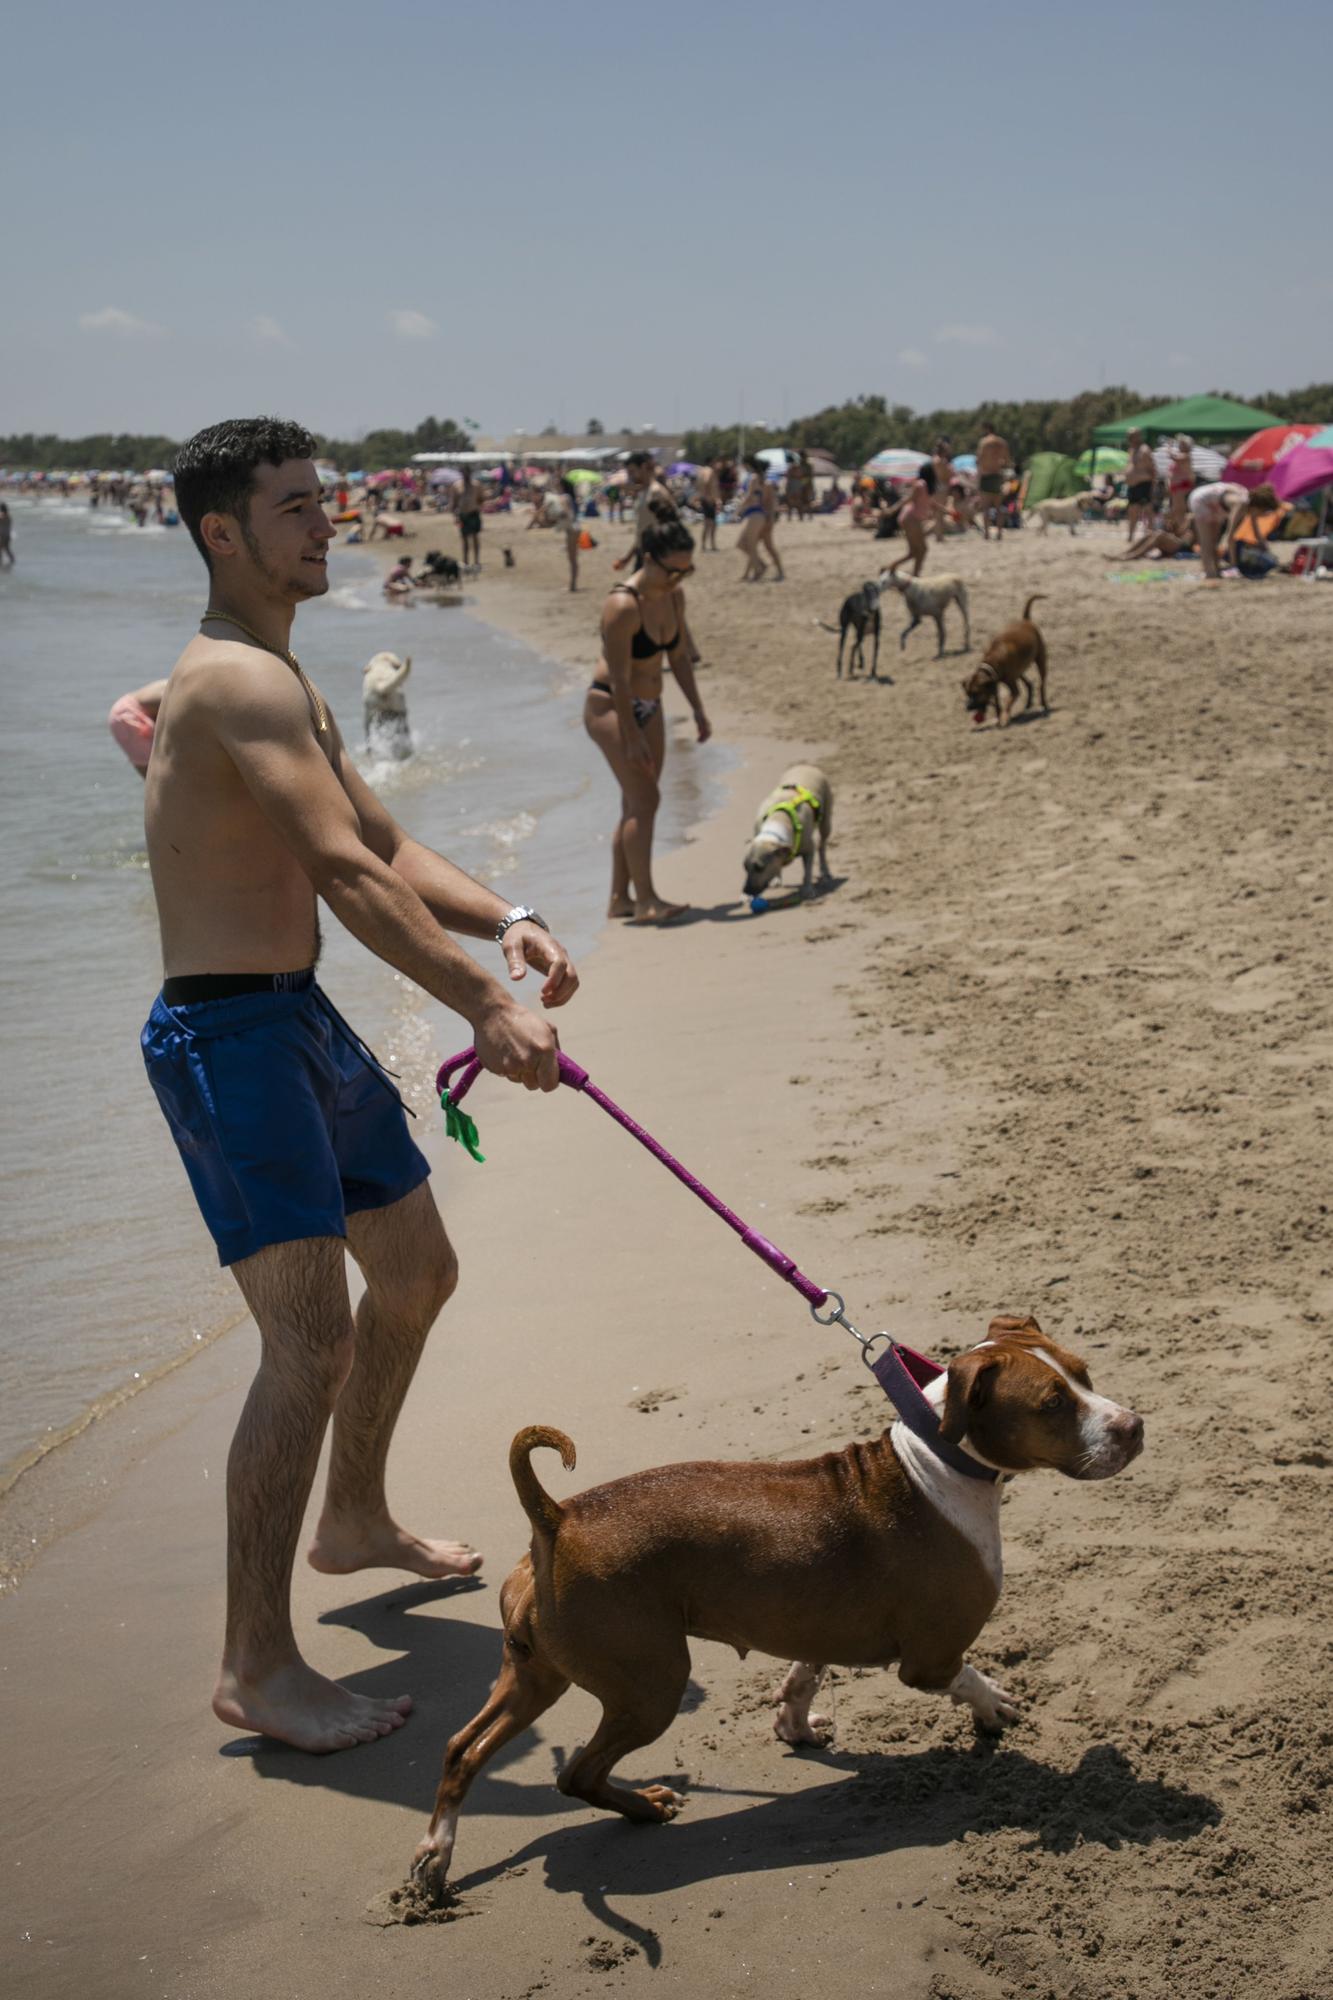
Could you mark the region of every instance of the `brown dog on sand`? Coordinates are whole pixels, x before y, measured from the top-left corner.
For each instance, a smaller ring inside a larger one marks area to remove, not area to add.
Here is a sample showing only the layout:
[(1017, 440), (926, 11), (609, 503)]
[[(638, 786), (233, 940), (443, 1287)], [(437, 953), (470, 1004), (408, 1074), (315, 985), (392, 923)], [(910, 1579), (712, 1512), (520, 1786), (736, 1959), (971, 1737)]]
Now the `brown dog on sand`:
[(1020, 619), (1007, 626), (989, 642), (979, 667), (961, 684), (967, 708), (975, 724), (983, 722), (989, 706), (994, 703), (998, 727), (1008, 724), (1020, 682), (1026, 691), (1025, 711), (1033, 705), (1033, 687), (1026, 674), (1034, 666), (1039, 680), (1042, 710), (1049, 713), (1047, 694), (1047, 653), (1041, 630), (1029, 618), (1033, 604), (1043, 599), (1043, 592), (1030, 596)]
[(1114, 1477), (1142, 1450), (1143, 1423), (1135, 1413), (1093, 1393), (1084, 1363), (1044, 1335), (1033, 1318), (992, 1319), (985, 1340), (954, 1359), (927, 1390), (925, 1423), (894, 1422), (880, 1438), (801, 1462), (703, 1462), (658, 1466), (557, 1502), (541, 1487), (529, 1459), (535, 1447), (555, 1449), (571, 1469), (575, 1450), (564, 1433), (538, 1425), (519, 1432), (510, 1448), (510, 1472), (532, 1530), (531, 1553), (512, 1571), (500, 1595), (505, 1638), (501, 1671), (486, 1705), (449, 1742), (431, 1824), (413, 1859), (415, 1888), (432, 1901), (441, 1897), (463, 1800), (480, 1767), (576, 1684), (598, 1697), (604, 1711), (591, 1741), (567, 1761), (557, 1780), (560, 1792), (639, 1821), (669, 1821), (683, 1801), (660, 1782), (631, 1788), (611, 1782), (616, 1763), (659, 1738), (674, 1720), (689, 1677), (691, 1636), (795, 1660), (778, 1693), (775, 1732), (788, 1743), (819, 1740), (810, 1706), (827, 1664), (896, 1667), (904, 1686), (950, 1695), (992, 1733), (1018, 1717), (1013, 1698), (964, 1659), (1001, 1594), (1000, 1497), (1009, 1475), (1043, 1467), (1081, 1481)]

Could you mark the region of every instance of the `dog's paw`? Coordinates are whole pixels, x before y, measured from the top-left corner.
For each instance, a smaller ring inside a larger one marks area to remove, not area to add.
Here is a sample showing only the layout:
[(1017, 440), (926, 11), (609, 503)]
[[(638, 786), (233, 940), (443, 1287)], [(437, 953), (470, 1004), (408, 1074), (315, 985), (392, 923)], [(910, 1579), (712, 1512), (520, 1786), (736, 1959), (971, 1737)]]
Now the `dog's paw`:
[(637, 1796), (653, 1809), (653, 1816), (663, 1822), (671, 1821), (681, 1810), (685, 1802), (682, 1796), (668, 1786), (657, 1784), (652, 1784), (637, 1789)]
[(988, 1734), (1001, 1734), (1005, 1726), (1019, 1721), (1021, 1712), (1018, 1699), (998, 1684), (971, 1667), (965, 1667), (950, 1691), (953, 1702), (970, 1706), (979, 1727)]
[(447, 1891), (448, 1856), (440, 1851), (431, 1840), (423, 1840), (414, 1854), (410, 1877), (410, 1889), (422, 1906), (439, 1908), (443, 1905)]
[(825, 1747), (832, 1738), (833, 1728), (831, 1718), (817, 1713), (802, 1714), (787, 1703), (783, 1703), (778, 1710), (773, 1722), (774, 1734), (779, 1740), (794, 1747), (804, 1744)]

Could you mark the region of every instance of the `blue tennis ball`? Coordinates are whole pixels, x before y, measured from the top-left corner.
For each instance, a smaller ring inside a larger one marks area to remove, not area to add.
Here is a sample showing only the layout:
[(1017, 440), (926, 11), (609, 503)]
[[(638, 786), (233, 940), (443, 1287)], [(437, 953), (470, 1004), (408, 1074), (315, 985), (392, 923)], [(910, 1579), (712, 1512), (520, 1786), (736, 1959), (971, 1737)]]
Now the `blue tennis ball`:
[(770, 906), (768, 899), (761, 895), (757, 895), (751, 898), (751, 909), (753, 914), (761, 914), (767, 911)]

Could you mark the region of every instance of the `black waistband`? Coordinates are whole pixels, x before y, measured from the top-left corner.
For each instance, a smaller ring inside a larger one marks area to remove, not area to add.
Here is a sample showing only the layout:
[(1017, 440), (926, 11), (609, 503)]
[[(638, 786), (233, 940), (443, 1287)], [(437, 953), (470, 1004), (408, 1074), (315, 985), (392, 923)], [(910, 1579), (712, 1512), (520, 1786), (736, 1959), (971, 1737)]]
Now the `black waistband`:
[(164, 979), (161, 998), (166, 1006), (181, 1006), (257, 993), (278, 993), (304, 990), (313, 984), (315, 975), (313, 967), (296, 971), (273, 973), (239, 973), (184, 975)]

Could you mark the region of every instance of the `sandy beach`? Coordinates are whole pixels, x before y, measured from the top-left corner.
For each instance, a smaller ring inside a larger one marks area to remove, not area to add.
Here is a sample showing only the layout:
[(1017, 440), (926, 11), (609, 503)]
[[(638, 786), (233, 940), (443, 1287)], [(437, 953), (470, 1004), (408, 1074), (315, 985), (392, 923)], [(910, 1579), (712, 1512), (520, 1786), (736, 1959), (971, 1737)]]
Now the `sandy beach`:
[[(578, 1471), (540, 1470), (557, 1494), (676, 1457), (804, 1457), (884, 1428), (888, 1407), (845, 1336), (812, 1325), (803, 1304), (592, 1106), (566, 1091), (541, 1102), (484, 1079), (473, 1094), (487, 1165), (431, 1141), (464, 1276), (409, 1398), (390, 1469), (393, 1502), (412, 1526), (468, 1536), (487, 1554), (481, 1583), (455, 1587), (297, 1572), (295, 1622), (314, 1665), (372, 1691), (411, 1691), (416, 1713), (392, 1740), (324, 1760), (225, 1733), (207, 1708), (222, 1618), (223, 1464), (255, 1354), (248, 1323), (107, 1418), (13, 1489), (0, 1522), (6, 1545), (46, 1544), (1, 1608), (7, 1755), (5, 1990), (55, 1997), (447, 1994), (501, 2000), (653, 1991), (803, 2000), (814, 1988), (920, 2000), (1324, 2000), (1333, 1982), (1330, 1672), (1329, 1085), (1333, 1048), (1327, 859), (1332, 781), (1326, 683), (1331, 594), (1294, 580), (1201, 589), (1185, 564), (1119, 566), (1111, 529), (952, 542), (931, 564), (967, 579), (976, 649), (1036, 591), (1051, 658), (1051, 714), (974, 730), (957, 684), (970, 665), (886, 607), (882, 683), (835, 681), (828, 619), (885, 552), (837, 520), (778, 529), (790, 581), (741, 588), (733, 529), (691, 582), (689, 606), (717, 737), (739, 757), (725, 807), (659, 867), (660, 888), (697, 912), (670, 932), (607, 931), (560, 1033), (596, 1080), (873, 1329), (942, 1356), (980, 1339), (993, 1312), (1030, 1311), (1147, 1421), (1146, 1453), (1121, 1479), (1083, 1487), (1038, 1474), (1015, 1482), (1004, 1507), (1006, 1595), (971, 1656), (1022, 1697), (1024, 1719), (998, 1744), (980, 1742), (965, 1714), (877, 1672), (834, 1673), (832, 1748), (794, 1753), (773, 1741), (767, 1700), (780, 1665), (700, 1643), (684, 1712), (626, 1772), (683, 1786), (687, 1808), (667, 1829), (634, 1829), (563, 1800), (552, 1779), (596, 1714), (576, 1691), (486, 1769), (463, 1815), (447, 1922), (404, 1926), (392, 1900), (429, 1813), (445, 1738), (476, 1710), (499, 1664), (497, 1588), (527, 1539), (504, 1459), (520, 1424), (556, 1423), (578, 1444)], [(563, 543), (488, 516), (473, 610), (576, 670), (591, 669), (600, 596), (630, 528), (602, 528), (579, 595), (565, 593)], [(739, 903), (741, 847), (758, 801), (796, 755), (822, 762), (838, 790), (831, 892), (756, 920)], [(667, 690), (673, 756), (698, 757), (679, 695)], [(454, 532), (426, 521), (412, 546), (457, 548)], [(440, 1054), (467, 1039), (442, 1013)], [(521, 893), (542, 900), (538, 853)]]

